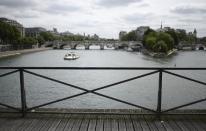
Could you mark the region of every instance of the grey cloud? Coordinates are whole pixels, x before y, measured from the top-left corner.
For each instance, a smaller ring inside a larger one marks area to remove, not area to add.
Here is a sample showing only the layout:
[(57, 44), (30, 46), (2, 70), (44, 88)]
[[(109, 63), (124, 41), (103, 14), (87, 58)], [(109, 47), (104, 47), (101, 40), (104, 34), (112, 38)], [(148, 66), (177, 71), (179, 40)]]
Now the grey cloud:
[(179, 19), (178, 21), (186, 23), (184, 22), (188, 22), (187, 23), (189, 22), (194, 23), (205, 23), (205, 20), (203, 19), (195, 19), (185, 18), (183, 19)]
[(83, 22), (75, 24), (77, 27), (95, 27), (95, 24), (91, 22)]
[(150, 21), (151, 18), (152, 20), (153, 14), (151, 13), (147, 13), (143, 14), (137, 13), (133, 13), (135, 14), (130, 14), (123, 17), (123, 19), (130, 23), (136, 24), (137, 23), (141, 23), (145, 22)]
[(31, 18), (35, 18), (39, 17), (39, 15), (31, 13), (27, 13), (26, 12), (22, 13), (15, 13), (13, 16), (16, 18), (21, 18), (26, 19)]
[(27, 8), (29, 9), (21, 8), (17, 8), (19, 9), (13, 8), (9, 8), (4, 6), (0, 6), (0, 14), (1, 16), (5, 16), (15, 18), (35, 18), (39, 16), (39, 12), (38, 11), (34, 11), (34, 10)]
[(116, 7), (123, 6), (127, 6), (132, 3), (140, 2), (143, 0), (99, 0), (98, 2), (97, 0), (97, 5), (105, 7)]
[(205, 37), (206, 32), (206, 28), (204, 27), (200, 27), (202, 28), (197, 28), (197, 30), (198, 36), (203, 37)]
[(92, 20), (86, 19), (83, 20), (78, 22), (74, 24), (75, 26), (80, 27), (86, 27), (90, 28), (90, 27), (103, 26), (100, 24), (104, 24), (104, 25), (107, 23), (100, 21), (102, 20), (96, 20), (90, 19)]
[(36, 4), (35, 3), (35, 2), (30, 0), (0, 0), (0, 6), (3, 6), (9, 8), (19, 8), (26, 7), (30, 7)]
[(179, 14), (206, 14), (206, 7), (198, 6), (200, 7), (196, 6), (179, 6), (175, 7), (175, 8), (171, 10), (171, 12)]
[(151, 6), (147, 3), (143, 3), (138, 6), (140, 7), (147, 7)]
[(63, 14), (73, 12), (80, 11), (81, 9), (81, 7), (75, 5), (71, 5), (57, 4), (53, 4), (51, 5), (45, 10), (44, 11), (48, 13), (55, 14), (53, 13), (59, 14)]

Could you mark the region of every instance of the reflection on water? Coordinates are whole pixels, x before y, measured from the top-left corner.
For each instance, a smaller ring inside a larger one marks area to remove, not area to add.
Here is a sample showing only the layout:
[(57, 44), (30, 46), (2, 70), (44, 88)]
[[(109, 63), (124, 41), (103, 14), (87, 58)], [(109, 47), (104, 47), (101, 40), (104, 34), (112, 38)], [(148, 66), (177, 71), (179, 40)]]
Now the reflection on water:
[[(90, 50), (83, 50), (78, 48), (78, 50), (72, 50), (80, 56), (80, 58), (72, 61), (64, 60), (63, 57), (68, 51), (67, 49), (63, 50), (52, 50), (28, 54), (6, 58), (0, 60), (0, 66), (36, 66), (69, 67), (149, 67), (174, 67), (175, 64), (178, 67), (205, 67), (206, 63), (205, 59), (206, 52), (196, 51), (179, 52), (167, 58), (155, 59), (151, 57), (143, 55), (138, 52), (129, 52), (109, 49), (103, 50), (95, 49), (98, 47), (92, 47), (91, 45)], [(134, 77), (151, 71), (86, 71), (44, 70), (31, 70), (31, 71), (82, 87), (86, 89), (93, 89), (126, 79)], [(158, 81), (158, 73), (150, 76), (112, 87), (97, 91), (104, 94), (153, 109), (156, 109)], [(200, 99), (205, 97), (206, 91), (205, 86), (185, 80), (163, 73), (163, 108), (166, 109), (193, 101)], [(29, 107), (37, 105), (57, 99), (80, 93), (83, 91), (60, 84), (25, 73), (25, 84), (27, 95), (27, 103)], [(48, 106), (50, 107), (86, 108), (135, 108), (92, 94), (87, 94), (76, 98), (59, 103)], [(19, 74), (17, 73), (0, 79), (0, 102), (16, 106), (20, 106), (19, 87)], [(206, 71), (172, 71), (174, 72), (203, 81), (206, 81)], [(205, 104), (199, 104), (192, 107), (193, 108), (205, 108)], [(1, 70), (1, 74), (6, 71)]]

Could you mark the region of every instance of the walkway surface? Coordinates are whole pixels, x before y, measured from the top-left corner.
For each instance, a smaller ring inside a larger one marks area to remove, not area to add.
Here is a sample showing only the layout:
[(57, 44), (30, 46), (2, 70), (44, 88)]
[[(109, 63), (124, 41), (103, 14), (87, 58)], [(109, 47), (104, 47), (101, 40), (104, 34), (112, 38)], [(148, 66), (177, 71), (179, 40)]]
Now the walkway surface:
[(178, 115), (174, 116), (164, 116), (161, 120), (157, 119), (153, 116), (145, 115), (91, 115), (87, 114), (83, 115), (72, 114), (60, 115), (38, 115), (36, 114), (31, 116), (30, 115), (24, 118), (11, 116), (9, 117), (0, 117), (0, 131), (206, 131), (206, 116), (199, 116), (195, 115), (185, 116), (187, 115), (182, 116)]
[(50, 48), (33, 48), (35, 49), (30, 49), (20, 50), (10, 51), (0, 52), (0, 58), (12, 56), (18, 55), (22, 54), (35, 52), (47, 50), (52, 49)]

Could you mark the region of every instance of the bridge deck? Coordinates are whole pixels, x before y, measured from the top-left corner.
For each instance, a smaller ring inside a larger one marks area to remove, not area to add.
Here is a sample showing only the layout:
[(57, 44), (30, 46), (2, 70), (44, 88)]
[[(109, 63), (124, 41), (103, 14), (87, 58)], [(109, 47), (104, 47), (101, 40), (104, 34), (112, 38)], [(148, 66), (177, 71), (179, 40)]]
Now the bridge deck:
[(185, 116), (187, 115), (182, 116), (178, 115), (174, 116), (163, 116), (161, 121), (155, 118), (155, 116), (147, 115), (91, 115), (87, 114), (83, 115), (68, 114), (64, 115), (37, 115), (38, 114), (32, 115), (28, 115), (27, 117), (23, 118), (15, 116), (11, 116), (9, 113), (10, 116), (6, 115), (7, 116), (0, 117), (0, 131), (153, 131), (151, 130), (158, 131), (189, 131), (187, 130), (194, 131), (194, 130), (201, 131), (206, 131), (206, 116), (201, 116), (195, 115)]

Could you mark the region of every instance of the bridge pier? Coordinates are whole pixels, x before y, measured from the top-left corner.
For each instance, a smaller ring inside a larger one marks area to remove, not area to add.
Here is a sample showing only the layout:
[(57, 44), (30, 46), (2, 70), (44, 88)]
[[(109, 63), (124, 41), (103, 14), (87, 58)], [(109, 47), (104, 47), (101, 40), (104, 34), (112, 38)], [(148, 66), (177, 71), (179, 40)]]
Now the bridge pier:
[(104, 44), (101, 44), (100, 46), (100, 50), (104, 50)]
[(85, 49), (85, 50), (89, 50), (89, 46), (91, 45), (84, 43)]
[(76, 50), (76, 47), (74, 46), (70, 48), (73, 50)]

